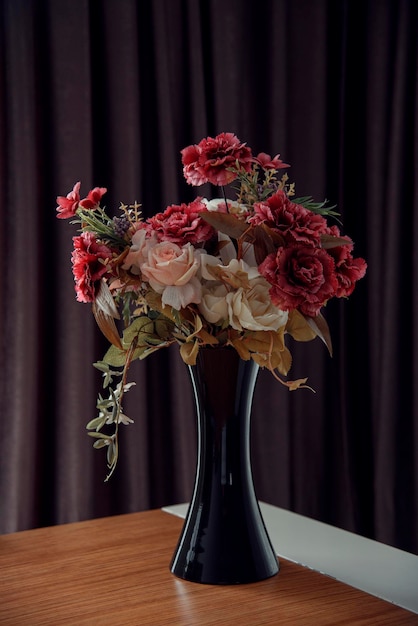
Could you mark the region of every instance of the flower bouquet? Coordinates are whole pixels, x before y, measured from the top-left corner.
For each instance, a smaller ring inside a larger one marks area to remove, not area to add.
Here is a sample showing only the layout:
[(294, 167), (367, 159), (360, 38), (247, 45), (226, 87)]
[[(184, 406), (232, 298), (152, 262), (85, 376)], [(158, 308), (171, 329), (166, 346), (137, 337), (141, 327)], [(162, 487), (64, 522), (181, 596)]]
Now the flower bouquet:
[[(118, 455), (118, 426), (132, 422), (122, 411), (123, 396), (134, 383), (127, 382), (128, 369), (133, 360), (145, 358), (155, 351), (177, 343), (184, 363), (193, 366), (201, 347), (232, 346), (243, 360), (252, 359), (291, 390), (306, 386), (307, 379), (285, 380), (293, 361), (286, 343), (287, 335), (298, 341), (307, 341), (320, 337), (332, 353), (330, 333), (321, 310), (331, 298), (348, 297), (366, 270), (366, 261), (353, 257), (353, 242), (334, 224), (329, 226), (327, 219), (339, 215), (325, 202), (317, 203), (310, 197), (295, 197), (295, 187), (284, 170), (289, 167), (279, 157), (261, 153), (254, 157), (251, 148), (231, 133), (222, 133), (181, 150), (184, 177), (193, 186), (210, 183), (220, 189), (219, 197), (212, 199), (198, 197), (189, 203), (173, 204), (151, 217), (143, 218), (140, 204), (121, 205), (117, 216), (113, 216), (101, 205), (106, 188), (96, 187), (84, 198), (80, 198), (80, 182), (76, 183), (68, 196), (58, 196), (57, 218), (70, 218), (80, 226), (80, 233), (73, 238), (72, 264), (77, 301), (90, 303), (98, 325), (111, 344), (102, 361), (94, 364), (103, 373), (106, 398), (99, 394), (97, 405), (98, 415), (86, 425), (96, 448), (107, 447), (108, 477), (115, 471)], [(234, 199), (227, 198), (226, 188), (234, 189)]]

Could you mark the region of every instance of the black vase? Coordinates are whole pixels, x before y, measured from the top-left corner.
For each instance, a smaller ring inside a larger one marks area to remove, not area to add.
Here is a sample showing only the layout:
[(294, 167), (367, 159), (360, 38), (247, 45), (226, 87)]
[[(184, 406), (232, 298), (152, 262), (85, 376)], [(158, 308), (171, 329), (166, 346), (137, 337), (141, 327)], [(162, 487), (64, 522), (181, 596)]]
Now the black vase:
[(200, 348), (196, 365), (189, 367), (194, 393), (197, 413), (198, 433), (197, 467), (193, 494), (180, 538), (171, 563), (171, 572), (182, 579), (195, 582), (213, 584), (235, 584), (255, 582), (275, 575), (279, 570), (279, 563), (268, 536), (259, 507), (255, 492), (251, 468), (250, 447), (250, 423), (252, 400), (259, 367), (252, 361), (243, 361), (233, 348)]

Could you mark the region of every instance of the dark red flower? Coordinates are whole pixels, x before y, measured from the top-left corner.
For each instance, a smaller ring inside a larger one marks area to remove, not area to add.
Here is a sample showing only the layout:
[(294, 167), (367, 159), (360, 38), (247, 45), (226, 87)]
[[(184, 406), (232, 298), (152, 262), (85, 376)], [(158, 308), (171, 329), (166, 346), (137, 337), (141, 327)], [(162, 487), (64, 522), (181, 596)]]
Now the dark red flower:
[(277, 253), (270, 254), (259, 267), (260, 274), (272, 285), (269, 292), (273, 303), (282, 310), (288, 310), (297, 309), (304, 314), (311, 317), (317, 316), (322, 306), (335, 294), (338, 287), (338, 283), (335, 273), (335, 266), (333, 258), (321, 247), (292, 245), (278, 248)]
[(66, 219), (72, 217), (74, 217), (79, 204), (80, 198), (79, 191), (81, 183), (77, 182), (73, 187), (72, 191), (69, 192), (66, 197), (60, 196), (57, 197), (57, 203), (58, 205), (56, 209), (58, 213), (57, 218), (62, 219)]
[(112, 250), (103, 244), (98, 243), (93, 233), (89, 232), (84, 232), (80, 235), (73, 238), (72, 266), (75, 283), (75, 287), (78, 301), (83, 302), (91, 302), (94, 300), (98, 281), (108, 272), (108, 267), (102, 262), (112, 257)]
[(284, 239), (288, 243), (296, 243), (318, 245), (320, 240), (320, 235), (327, 232), (327, 223), (324, 217), (309, 210), (297, 203), (291, 202), (284, 191), (279, 190), (264, 201), (254, 204), (254, 215), (247, 220), (252, 224), (257, 225), (264, 223), (271, 228), (280, 232)]
[(206, 206), (199, 197), (189, 204), (171, 205), (162, 213), (157, 214), (146, 221), (150, 231), (154, 232), (160, 241), (168, 241), (182, 245), (189, 243), (195, 245), (209, 240), (215, 236), (215, 230), (200, 216), (200, 212), (208, 210)]
[(184, 175), (188, 183), (197, 186), (209, 182), (215, 185), (222, 186), (229, 184), (236, 178), (236, 174), (228, 169), (236, 166), (236, 162), (246, 171), (250, 171), (253, 159), (250, 148), (243, 143), (232, 133), (221, 133), (214, 138), (210, 137), (201, 140), (199, 144), (186, 147), (181, 151)]
[[(336, 292), (336, 297), (347, 297), (351, 295), (355, 287), (355, 283), (365, 275), (367, 267), (366, 261), (362, 258), (354, 258), (352, 254), (354, 246), (351, 238), (342, 236), (350, 243), (346, 245), (332, 247), (327, 250), (334, 260), (336, 276), (338, 282), (338, 286)], [(329, 228), (329, 234), (339, 237), (341, 237), (339, 230), (337, 226), (333, 226)]]

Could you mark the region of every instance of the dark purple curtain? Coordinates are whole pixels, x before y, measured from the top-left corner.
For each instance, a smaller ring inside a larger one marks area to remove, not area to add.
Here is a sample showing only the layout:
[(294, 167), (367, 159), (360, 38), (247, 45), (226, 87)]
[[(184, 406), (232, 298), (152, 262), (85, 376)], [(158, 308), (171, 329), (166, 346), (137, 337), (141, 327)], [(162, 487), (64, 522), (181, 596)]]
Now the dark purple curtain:
[(289, 393), (266, 372), (259, 373), (253, 419), (253, 458), (258, 497), (269, 502), (418, 554), (418, 203), (416, 175), (418, 160), (417, 69), (418, 3), (406, 0), (327, 1), (323, 0), (201, 0), (0, 0), (0, 274), (1, 314), (0, 531), (5, 532), (145, 509), (187, 500), (191, 495), (195, 458), (195, 427), (192, 395), (187, 370), (174, 348), (133, 366), (131, 377), (138, 385), (126, 396), (125, 412), (136, 420), (122, 432), (120, 465), (111, 481), (105, 484), (105, 454), (92, 448), (84, 426), (95, 414), (96, 393), (101, 389), (101, 376), (92, 366), (107, 348), (88, 306), (76, 302), (70, 264), (72, 226), (55, 218), (55, 196), (66, 194), (79, 179), (85, 191), (96, 185), (107, 186), (106, 205), (140, 201), (146, 216), (195, 196), (181, 175), (180, 149), (207, 136), (230, 130), (257, 151), (282, 154), (299, 193), (338, 204), (345, 231), (355, 240), (355, 254), (368, 260), (368, 272), (348, 301), (329, 304), (325, 312), (332, 333), (335, 356), (331, 359), (320, 341), (293, 345), (292, 377), (307, 376), (317, 394), (304, 390)]

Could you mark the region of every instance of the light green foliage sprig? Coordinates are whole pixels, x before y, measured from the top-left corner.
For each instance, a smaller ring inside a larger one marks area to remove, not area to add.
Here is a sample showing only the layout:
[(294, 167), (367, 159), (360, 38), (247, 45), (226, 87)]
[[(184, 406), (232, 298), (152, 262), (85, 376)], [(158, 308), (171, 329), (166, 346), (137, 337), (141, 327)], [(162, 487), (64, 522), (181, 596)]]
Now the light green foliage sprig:
[[(96, 439), (93, 445), (95, 448), (99, 449), (107, 446), (107, 463), (109, 472), (104, 481), (108, 481), (116, 468), (119, 450), (118, 439), (118, 429), (120, 423), (128, 424), (134, 421), (123, 414), (122, 403), (124, 393), (128, 391), (136, 382), (127, 383), (126, 378), (136, 345), (134, 340), (126, 354), (124, 366), (121, 371), (113, 369), (104, 361), (95, 362), (93, 366), (103, 372), (103, 388), (109, 389), (109, 397), (104, 399), (100, 393), (96, 407), (99, 412), (98, 416), (89, 422), (86, 427), (88, 431), (88, 435)], [(111, 435), (101, 432), (102, 428), (106, 425), (114, 425), (114, 431)], [(111, 386), (114, 376), (121, 377), (120, 381), (114, 389)]]

